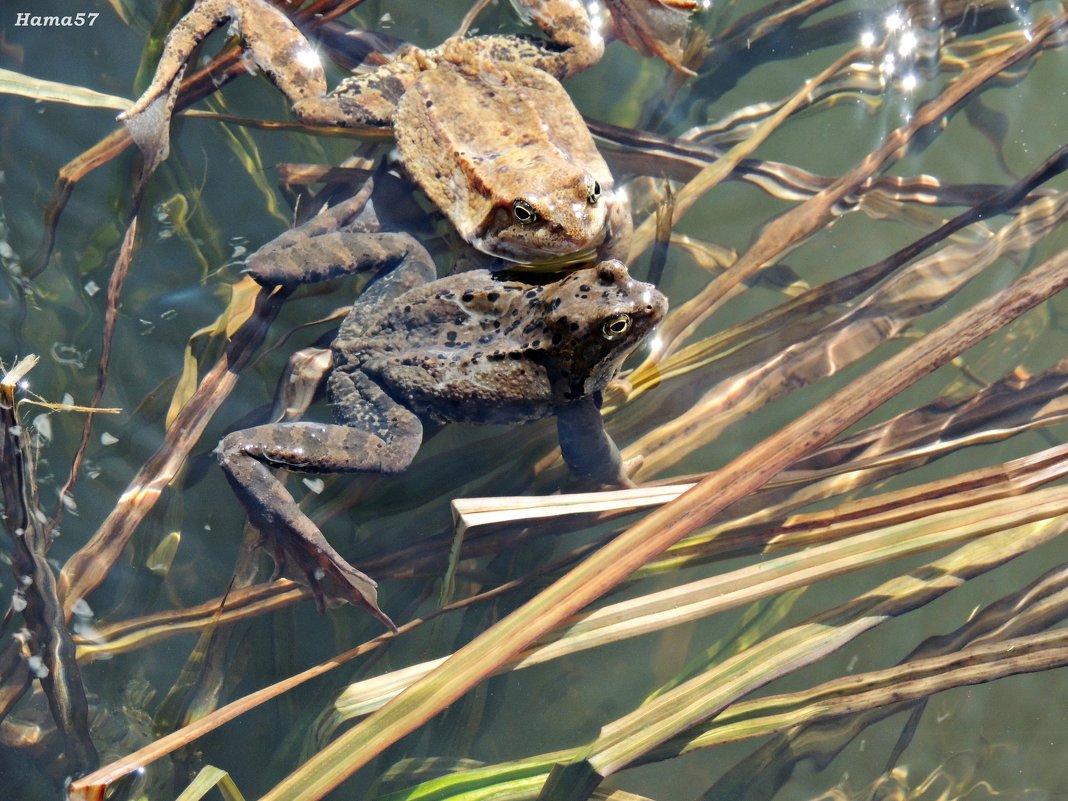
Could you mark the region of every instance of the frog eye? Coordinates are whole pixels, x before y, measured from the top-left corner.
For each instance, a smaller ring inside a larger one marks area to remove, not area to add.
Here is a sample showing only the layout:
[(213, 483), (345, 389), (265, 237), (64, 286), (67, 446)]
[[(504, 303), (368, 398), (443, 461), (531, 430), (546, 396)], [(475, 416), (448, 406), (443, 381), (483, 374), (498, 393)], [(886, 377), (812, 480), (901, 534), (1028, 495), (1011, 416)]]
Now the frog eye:
[(620, 313), (607, 318), (602, 322), (601, 329), (602, 336), (607, 340), (612, 341), (622, 337), (629, 329), (631, 325), (631, 319), (629, 315)]
[(596, 205), (601, 194), (601, 186), (597, 180), (587, 175), (586, 180), (587, 201), (591, 205)]
[(531, 225), (538, 221), (538, 215), (532, 205), (523, 199), (518, 199), (512, 202), (512, 211), (514, 219), (521, 225)]

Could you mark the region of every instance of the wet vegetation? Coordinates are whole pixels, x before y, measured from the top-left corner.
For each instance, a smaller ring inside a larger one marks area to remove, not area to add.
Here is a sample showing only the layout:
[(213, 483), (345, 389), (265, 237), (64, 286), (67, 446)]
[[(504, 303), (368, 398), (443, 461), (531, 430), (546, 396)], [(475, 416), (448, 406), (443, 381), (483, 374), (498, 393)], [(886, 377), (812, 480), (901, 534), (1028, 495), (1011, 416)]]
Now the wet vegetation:
[[(62, 75), (35, 70), (21, 32), (5, 15), (2, 217), (0, 453), (8, 608), (0, 648), (0, 788), (26, 797), (318, 799), (325, 796), (376, 799), (673, 799), (1054, 797), (1068, 789), (1062, 754), (1068, 605), (1066, 383), (1064, 307), (1068, 260), (1064, 87), (1068, 13), (1061, 4), (779, 2), (701, 6), (676, 54), (692, 75), (613, 42), (603, 62), (566, 84), (635, 208), (630, 270), (670, 295), (671, 313), (606, 396), (603, 412), (640, 488), (595, 494), (570, 485), (549, 427), (442, 429), (402, 477), (289, 476), (302, 506), (346, 557), (376, 580), (395, 635), (350, 605), (317, 613), (306, 586), (271, 571), (210, 453), (224, 433), (297, 409), (328, 415), (316, 399), (286, 394), (285, 370), (299, 371), (353, 300), (360, 281), (273, 292), (240, 273), (249, 251), (357, 190), (390, 148), (389, 131), (317, 129), (297, 123), (222, 31), (181, 81), (171, 156), (150, 176), (124, 128), (109, 121), (129, 104), (131, 74)], [(338, 73), (407, 41), (430, 47), (458, 29), (467, 6), (340, 0), (314, 0), (287, 8)], [(95, 8), (113, 40), (143, 44), (135, 93), (145, 86), (183, 4), (116, 2)], [(94, 144), (72, 127), (57, 139), (71, 149), (36, 161), (18, 126), (57, 126), (40, 108), (90, 115), (104, 135)], [(403, 184), (395, 189), (398, 224), (426, 241), (444, 269), (458, 244)], [(473, 24), (482, 32), (522, 30), (508, 5), (482, 10)]]

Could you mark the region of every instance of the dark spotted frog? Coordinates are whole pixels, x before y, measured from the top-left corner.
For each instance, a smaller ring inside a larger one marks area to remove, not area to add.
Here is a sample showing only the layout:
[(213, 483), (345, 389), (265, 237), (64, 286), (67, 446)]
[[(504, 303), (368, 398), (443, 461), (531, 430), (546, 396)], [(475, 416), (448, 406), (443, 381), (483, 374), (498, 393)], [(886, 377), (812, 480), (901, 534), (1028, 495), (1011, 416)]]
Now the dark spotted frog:
[[(626, 357), (666, 314), (667, 300), (654, 286), (631, 278), (622, 262), (605, 261), (543, 286), (503, 278), (481, 269), (435, 280), (434, 264), (418, 252), (370, 285), (349, 311), (332, 345), (332, 367), (327, 386), (338, 423), (288, 422), (265, 425), (232, 433), (221, 442), (217, 453), (228, 479), (247, 510), (252, 524), (272, 541), (277, 560), (292, 557), (312, 587), (319, 605), (349, 602), (367, 606), (376, 617), (393, 627), (378, 605), (375, 582), (347, 562), (299, 508), (271, 468), (309, 472), (355, 472), (398, 473), (409, 467), (422, 441), (424, 425), (452, 422), (511, 424), (556, 416), (562, 455), (574, 474), (598, 485), (630, 485), (617, 449), (603, 428), (599, 410), (601, 394)], [(253, 277), (268, 285), (292, 281), (281, 262), (265, 258), (254, 262)], [(334, 276), (317, 274), (311, 280)]]

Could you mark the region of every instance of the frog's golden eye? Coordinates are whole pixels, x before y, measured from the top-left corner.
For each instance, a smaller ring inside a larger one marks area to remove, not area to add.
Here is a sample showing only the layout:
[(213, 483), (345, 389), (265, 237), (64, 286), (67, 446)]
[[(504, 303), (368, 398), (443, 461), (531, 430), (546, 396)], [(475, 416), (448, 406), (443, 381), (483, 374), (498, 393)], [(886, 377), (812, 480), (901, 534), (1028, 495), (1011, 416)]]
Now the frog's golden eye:
[(538, 215), (532, 205), (523, 199), (518, 199), (512, 202), (512, 211), (514, 219), (521, 225), (531, 225), (538, 221)]
[(623, 336), (629, 329), (631, 325), (631, 319), (629, 315), (621, 313), (607, 318), (601, 323), (601, 334), (605, 339), (610, 341), (615, 340)]
[(601, 194), (601, 187), (598, 181), (587, 175), (586, 180), (587, 200), (590, 205), (596, 205)]

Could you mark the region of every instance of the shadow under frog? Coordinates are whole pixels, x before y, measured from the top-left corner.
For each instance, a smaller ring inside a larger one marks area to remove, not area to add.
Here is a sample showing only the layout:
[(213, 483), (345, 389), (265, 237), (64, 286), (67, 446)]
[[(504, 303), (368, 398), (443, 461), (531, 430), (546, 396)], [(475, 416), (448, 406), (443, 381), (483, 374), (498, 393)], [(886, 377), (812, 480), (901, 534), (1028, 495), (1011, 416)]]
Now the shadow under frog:
[[(630, 485), (616, 447), (605, 431), (599, 410), (601, 394), (626, 357), (666, 314), (667, 300), (654, 286), (631, 278), (622, 262), (608, 260), (541, 287), (500, 277), (481, 269), (435, 279), (435, 266), (419, 248), (394, 269), (374, 281), (352, 307), (331, 346), (332, 367), (327, 386), (338, 423), (283, 422), (237, 431), (224, 438), (217, 450), (218, 459), (254, 526), (268, 539), (279, 568), (289, 556), (308, 580), (319, 605), (362, 604), (391, 629), (394, 625), (378, 606), (375, 582), (346, 561), (299, 508), (272, 468), (309, 472), (356, 472), (399, 473), (410, 465), (422, 442), (424, 423), (512, 424), (556, 416), (562, 455), (574, 474), (600, 485)], [(263, 285), (294, 283), (293, 264), (284, 259), (250, 259), (250, 273)], [(356, 268), (337, 265), (304, 275), (303, 280), (325, 280)]]

